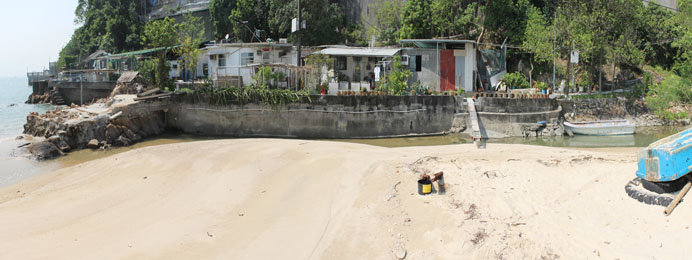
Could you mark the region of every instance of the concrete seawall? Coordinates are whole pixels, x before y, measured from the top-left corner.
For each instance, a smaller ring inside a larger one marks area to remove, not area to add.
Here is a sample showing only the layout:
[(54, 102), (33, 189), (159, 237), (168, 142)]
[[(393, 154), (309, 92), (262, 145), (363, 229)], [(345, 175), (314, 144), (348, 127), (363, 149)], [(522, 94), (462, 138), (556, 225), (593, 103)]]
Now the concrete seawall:
[[(166, 114), (168, 126), (190, 134), (243, 137), (341, 138), (371, 138), (424, 135), (435, 135), (464, 131), (470, 123), (465, 99), (453, 96), (311, 96), (312, 101), (274, 107), (267, 105), (252, 104), (242, 105), (217, 105), (194, 101), (191, 96), (180, 96), (173, 99)], [(562, 131), (557, 129), (559, 125), (560, 111), (559, 105), (554, 100), (544, 99), (519, 99), (479, 98), (477, 108), (484, 138), (498, 138), (512, 136), (562, 135)], [(543, 127), (536, 125), (541, 121), (545, 121), (549, 124)]]
[(80, 105), (83, 103), (88, 104), (98, 99), (104, 98), (108, 97), (115, 87), (116, 83), (114, 82), (82, 82), (84, 83), (76, 82), (51, 82), (51, 87), (55, 87), (62, 96), (68, 105), (73, 103)]

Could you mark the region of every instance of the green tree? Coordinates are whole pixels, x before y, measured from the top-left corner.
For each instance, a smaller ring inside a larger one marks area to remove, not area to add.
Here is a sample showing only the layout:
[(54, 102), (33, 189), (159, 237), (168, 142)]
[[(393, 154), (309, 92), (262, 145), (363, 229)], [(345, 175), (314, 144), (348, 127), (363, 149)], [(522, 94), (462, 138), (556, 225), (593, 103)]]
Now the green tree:
[[(349, 31), (343, 15), (343, 8), (337, 3), (321, 0), (301, 0), (302, 19), (306, 21), (306, 29), (302, 30), (301, 41), (302, 45), (317, 45), (341, 43), (345, 41), (349, 32), (353, 33), (354, 30)], [(296, 42), (298, 33), (291, 33), (291, 20), (297, 17), (297, 0), (271, 0), (271, 8), (268, 19), (272, 35), (288, 38), (291, 42)]]
[(669, 70), (675, 62), (674, 58), (677, 53), (677, 49), (672, 46), (672, 42), (677, 38), (677, 34), (675, 30), (677, 23), (673, 18), (675, 13), (660, 6), (654, 4), (650, 4), (642, 11), (642, 18), (638, 20), (637, 27), (637, 34), (642, 38), (644, 46), (640, 47), (645, 51), (645, 59), (655, 66), (661, 66)]
[(682, 76), (688, 78), (692, 77), (692, 18), (692, 0), (679, 0), (678, 7), (679, 13), (672, 19), (671, 24), (678, 37), (673, 41), (672, 46), (678, 49), (678, 51), (674, 68), (677, 73)]
[(233, 33), (233, 29), (232, 24), (229, 19), (229, 16), (236, 7), (236, 0), (211, 0), (209, 9), (212, 22), (215, 28), (215, 35), (216, 39), (221, 39), (225, 37), (225, 35)]
[(478, 31), (478, 17), (476, 14), (477, 6), (477, 2), (473, 1), (443, 0), (432, 1), (431, 10), (432, 17), (431, 22), (435, 30), (435, 36), (454, 37), (465, 39), (469, 39), (477, 37)]
[(432, 38), (434, 31), (432, 24), (432, 12), (431, 10), (432, 0), (409, 0), (402, 9), (402, 27), (400, 30), (400, 37), (403, 39), (419, 39)]
[(155, 75), (152, 82), (158, 87), (163, 88), (169, 87), (173, 84), (168, 77), (169, 75), (170, 67), (167, 61), (167, 53), (170, 47), (173, 47), (178, 41), (178, 34), (177, 27), (175, 24), (175, 20), (169, 17), (165, 17), (164, 19), (154, 20), (150, 20), (145, 26), (142, 38), (142, 43), (151, 48), (162, 48), (157, 53), (155, 60)]
[(270, 0), (237, 0), (235, 8), (230, 13), (227, 19), (230, 23), (233, 30), (233, 34), (235, 39), (243, 42), (258, 41), (258, 39), (254, 39), (253, 31), (258, 30), (269, 32), (269, 22), (268, 24), (270, 9)]
[(404, 4), (402, 0), (381, 0), (370, 4), (369, 8), (375, 12), (374, 14), (375, 24), (368, 27), (367, 32), (368, 39), (373, 36), (375, 36), (379, 42), (385, 45), (394, 45), (398, 43), (399, 37), (399, 31), (401, 27), (401, 15)]
[[(568, 60), (570, 51), (579, 49), (580, 55), (580, 62), (577, 68), (587, 71), (592, 75), (586, 79), (595, 79), (597, 71), (596, 66), (608, 61), (615, 66), (640, 66), (644, 61), (643, 45), (635, 26), (631, 26), (630, 22), (641, 20), (643, 7), (641, 1), (633, 0), (612, 1), (602, 0), (581, 1), (577, 0), (567, 0), (561, 2), (555, 11), (553, 19), (544, 15), (537, 7), (527, 7), (527, 20), (523, 46), (531, 52), (538, 61), (545, 62), (552, 60), (553, 52), (553, 42), (555, 46), (555, 54), (559, 59)], [(568, 76), (570, 73), (572, 64), (568, 64)]]
[(75, 11), (75, 23), (82, 25), (75, 30), (70, 40), (61, 51), (59, 57), (58, 62), (59, 68), (64, 68), (70, 65), (68, 61), (76, 61), (80, 58), (84, 58), (95, 51), (100, 49), (113, 53), (135, 50), (141, 48), (139, 39), (142, 31), (143, 24), (140, 19), (138, 11), (141, 7), (141, 1), (133, 0), (112, 1), (106, 0), (78, 0), (78, 5)]
[(177, 47), (174, 49), (176, 53), (182, 57), (186, 69), (191, 70), (193, 74), (193, 78), (196, 77), (196, 70), (199, 57), (202, 52), (200, 46), (204, 40), (205, 30), (200, 18), (194, 16), (190, 13), (185, 14), (182, 22), (174, 26), (177, 32)]

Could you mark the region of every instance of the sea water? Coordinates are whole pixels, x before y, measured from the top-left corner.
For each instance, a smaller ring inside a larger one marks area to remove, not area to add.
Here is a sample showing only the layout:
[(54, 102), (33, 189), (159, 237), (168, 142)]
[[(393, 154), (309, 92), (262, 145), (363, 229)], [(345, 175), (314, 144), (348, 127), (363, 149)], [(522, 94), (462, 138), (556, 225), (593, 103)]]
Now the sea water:
[(50, 170), (55, 168), (56, 164), (52, 162), (41, 162), (29, 159), (17, 153), (17, 147), (27, 142), (16, 138), (22, 134), (27, 115), (31, 112), (38, 112), (42, 113), (53, 108), (51, 105), (39, 104), (26, 104), (24, 103), (28, 98), (32, 91), (25, 77), (19, 77), (15, 78), (0, 78), (0, 187), (3, 187)]

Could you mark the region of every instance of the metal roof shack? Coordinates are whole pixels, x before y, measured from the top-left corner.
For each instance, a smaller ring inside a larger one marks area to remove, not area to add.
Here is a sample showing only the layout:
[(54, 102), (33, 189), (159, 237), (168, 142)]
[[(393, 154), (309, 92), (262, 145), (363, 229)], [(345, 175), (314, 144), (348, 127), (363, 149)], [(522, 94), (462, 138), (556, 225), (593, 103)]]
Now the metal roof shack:
[(320, 51), (316, 52), (316, 54), (321, 54), (333, 56), (342, 56), (365, 57), (390, 57), (395, 55), (402, 49), (398, 48), (363, 48), (334, 47), (330, 48), (327, 48)]
[(402, 39), (399, 44), (413, 44), (420, 48), (430, 48), (453, 49), (457, 47), (463, 48), (468, 43), (476, 44), (476, 42), (471, 40), (465, 40), (443, 39)]

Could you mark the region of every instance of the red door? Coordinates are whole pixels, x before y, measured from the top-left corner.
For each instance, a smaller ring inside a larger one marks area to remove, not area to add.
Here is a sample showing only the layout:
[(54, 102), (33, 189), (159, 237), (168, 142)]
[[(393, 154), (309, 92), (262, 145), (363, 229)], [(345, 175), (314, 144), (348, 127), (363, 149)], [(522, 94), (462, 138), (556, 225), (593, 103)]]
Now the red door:
[(455, 59), (453, 50), (440, 50), (440, 91), (451, 91), (455, 90)]

